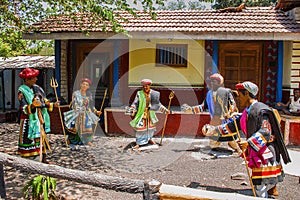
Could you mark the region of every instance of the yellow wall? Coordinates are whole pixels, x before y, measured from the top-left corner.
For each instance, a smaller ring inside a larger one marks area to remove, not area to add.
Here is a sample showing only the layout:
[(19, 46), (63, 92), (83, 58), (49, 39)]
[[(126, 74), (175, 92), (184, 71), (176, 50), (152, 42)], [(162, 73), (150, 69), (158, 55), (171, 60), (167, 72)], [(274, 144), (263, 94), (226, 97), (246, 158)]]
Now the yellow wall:
[(289, 41), (286, 41), (283, 43), (284, 45), (283, 49), (284, 47), (283, 64), (283, 78), (282, 83), (283, 87), (285, 87), (289, 88), (291, 85), (291, 68), (292, 58), (293, 46), (293, 42)]
[[(139, 39), (131, 39), (129, 43), (129, 85), (139, 85), (141, 80), (147, 78), (151, 79), (155, 85), (157, 84), (159, 85), (177, 87), (190, 87), (193, 85), (203, 85), (204, 81), (204, 55), (205, 57), (204, 41), (186, 40), (172, 40), (170, 41), (162, 39), (157, 40), (153, 39), (147, 42), (146, 40)], [(188, 66), (186, 67), (176, 67), (160, 66), (156, 66), (155, 62), (156, 44), (160, 43), (167, 44), (188, 44), (188, 58), (187, 56)]]

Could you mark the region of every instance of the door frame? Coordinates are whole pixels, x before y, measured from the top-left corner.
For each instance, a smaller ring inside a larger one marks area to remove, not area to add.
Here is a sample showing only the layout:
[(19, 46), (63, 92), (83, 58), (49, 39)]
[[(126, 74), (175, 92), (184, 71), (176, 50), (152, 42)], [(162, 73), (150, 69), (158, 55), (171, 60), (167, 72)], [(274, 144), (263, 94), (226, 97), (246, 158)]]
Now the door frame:
[[(220, 41), (219, 44), (219, 61), (218, 63), (219, 69), (218, 69), (222, 75), (225, 74), (224, 71), (225, 60), (224, 51), (229, 49), (236, 50), (257, 50), (256, 68), (258, 76), (255, 82), (259, 88), (262, 88), (262, 82), (264, 74), (263, 69), (263, 65), (264, 63), (262, 59), (263, 57), (263, 51), (264, 43), (260, 41)], [(260, 100), (261, 97), (263, 97), (261, 89), (259, 89), (259, 92), (256, 99)], [(242, 80), (242, 79), (238, 81), (254, 81), (252, 80)], [(224, 77), (225, 81), (223, 82), (226, 82), (226, 77)], [(226, 88), (226, 83), (225, 86)]]
[[(75, 77), (79, 74), (79, 70), (85, 59), (85, 55), (89, 53), (108, 53), (109, 57), (110, 64), (109, 65), (109, 79), (108, 92), (108, 96), (111, 97), (111, 93), (113, 90), (113, 59), (114, 47), (113, 43), (110, 43), (106, 42), (99, 45), (102, 42), (82, 42), (75, 43), (74, 47), (75, 57), (75, 71), (73, 81), (77, 88), (79, 83), (75, 83)], [(90, 75), (90, 69), (83, 69), (81, 73)]]

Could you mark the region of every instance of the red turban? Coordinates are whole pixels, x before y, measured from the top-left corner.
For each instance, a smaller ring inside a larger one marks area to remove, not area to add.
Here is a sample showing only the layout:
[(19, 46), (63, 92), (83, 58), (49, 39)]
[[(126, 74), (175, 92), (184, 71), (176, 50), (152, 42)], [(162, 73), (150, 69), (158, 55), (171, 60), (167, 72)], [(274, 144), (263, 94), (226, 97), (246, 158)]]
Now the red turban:
[(82, 78), (81, 80), (81, 84), (82, 82), (86, 82), (90, 84), (88, 85), (92, 85), (92, 83), (90, 79), (86, 78)]
[(39, 75), (39, 70), (38, 70), (31, 68), (26, 68), (24, 69), (20, 72), (19, 77), (23, 79), (31, 78), (35, 77)]

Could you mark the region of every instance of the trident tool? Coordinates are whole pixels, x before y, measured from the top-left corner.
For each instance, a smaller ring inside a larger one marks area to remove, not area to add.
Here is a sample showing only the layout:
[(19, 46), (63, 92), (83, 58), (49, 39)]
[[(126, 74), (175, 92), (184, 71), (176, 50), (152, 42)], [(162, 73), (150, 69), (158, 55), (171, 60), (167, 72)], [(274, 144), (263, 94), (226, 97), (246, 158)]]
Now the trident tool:
[[(167, 112), (165, 119), (163, 128), (162, 133), (161, 139), (159, 145), (162, 145), (162, 139), (163, 139), (166, 126), (168, 115), (168, 114)], [(169, 94), (169, 99), (168, 110), (170, 110), (171, 101), (174, 97), (174, 91), (171, 91), (170, 96)]]
[[(245, 164), (249, 180), (249, 181), (251, 185), (252, 191), (255, 198), (256, 196), (256, 195), (253, 183), (251, 178), (250, 173), (247, 162), (246, 157), (244, 152), (242, 152), (243, 157)], [(234, 122), (235, 128), (236, 129), (239, 140), (240, 142), (241, 140), (241, 138), (238, 127), (237, 126), (236, 120), (235, 116), (232, 116)], [(224, 106), (223, 101), (219, 96), (218, 98), (218, 102), (222, 108), (223, 113), (225, 114)], [(228, 113), (228, 110), (226, 106), (226, 110)], [(229, 103), (230, 105), (230, 100)]]
[[(50, 80), (50, 84), (51, 86), (54, 90), (56, 98), (56, 101), (58, 101), (58, 98), (56, 89), (58, 86), (57, 80), (52, 77)], [(58, 106), (60, 119), (62, 128), (63, 129), (64, 137), (66, 145), (67, 150), (68, 149), (68, 145), (66, 137), (65, 129), (63, 123), (63, 119), (61, 113), (60, 106)]]
[[(101, 113), (102, 111), (102, 109), (104, 105), (105, 100), (107, 93), (107, 89), (106, 87), (104, 94), (102, 102), (100, 108)], [(98, 123), (96, 123), (95, 127), (93, 132), (95, 133)], [(100, 117), (100, 116), (99, 115), (99, 117)]]

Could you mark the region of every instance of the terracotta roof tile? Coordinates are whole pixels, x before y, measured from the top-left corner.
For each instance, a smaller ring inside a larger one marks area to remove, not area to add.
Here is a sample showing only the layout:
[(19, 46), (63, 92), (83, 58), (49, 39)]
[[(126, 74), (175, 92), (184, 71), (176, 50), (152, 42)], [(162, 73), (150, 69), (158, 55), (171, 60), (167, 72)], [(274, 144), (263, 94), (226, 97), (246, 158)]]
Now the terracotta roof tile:
[(10, 57), (8, 58), (0, 57), (0, 69), (16, 69), (29, 67), (40, 68), (49, 68), (54, 69), (55, 67), (55, 60), (54, 56), (18, 56), (16, 57)]
[[(276, 10), (272, 7), (250, 7), (245, 9), (241, 12), (219, 12), (212, 10), (198, 10), (162, 11), (157, 11), (157, 20), (152, 20), (147, 13), (137, 12), (140, 18), (135, 18), (130, 14), (123, 12), (116, 12), (122, 16), (130, 20), (127, 22), (120, 22), (128, 32), (161, 32), (172, 31), (200, 33), (203, 32), (242, 32), (265, 33), (275, 32), (277, 33), (300, 32), (300, 24), (296, 22), (293, 18), (282, 11)], [(55, 18), (51, 18), (36, 24), (32, 27), (36, 28), (36, 32), (79, 32), (81, 31), (79, 23), (75, 23), (68, 18), (62, 16)], [(98, 23), (96, 27), (92, 28), (89, 26), (90, 22), (87, 17), (83, 17), (84, 23), (83, 28), (91, 32), (98, 32), (102, 31), (102, 24)]]

